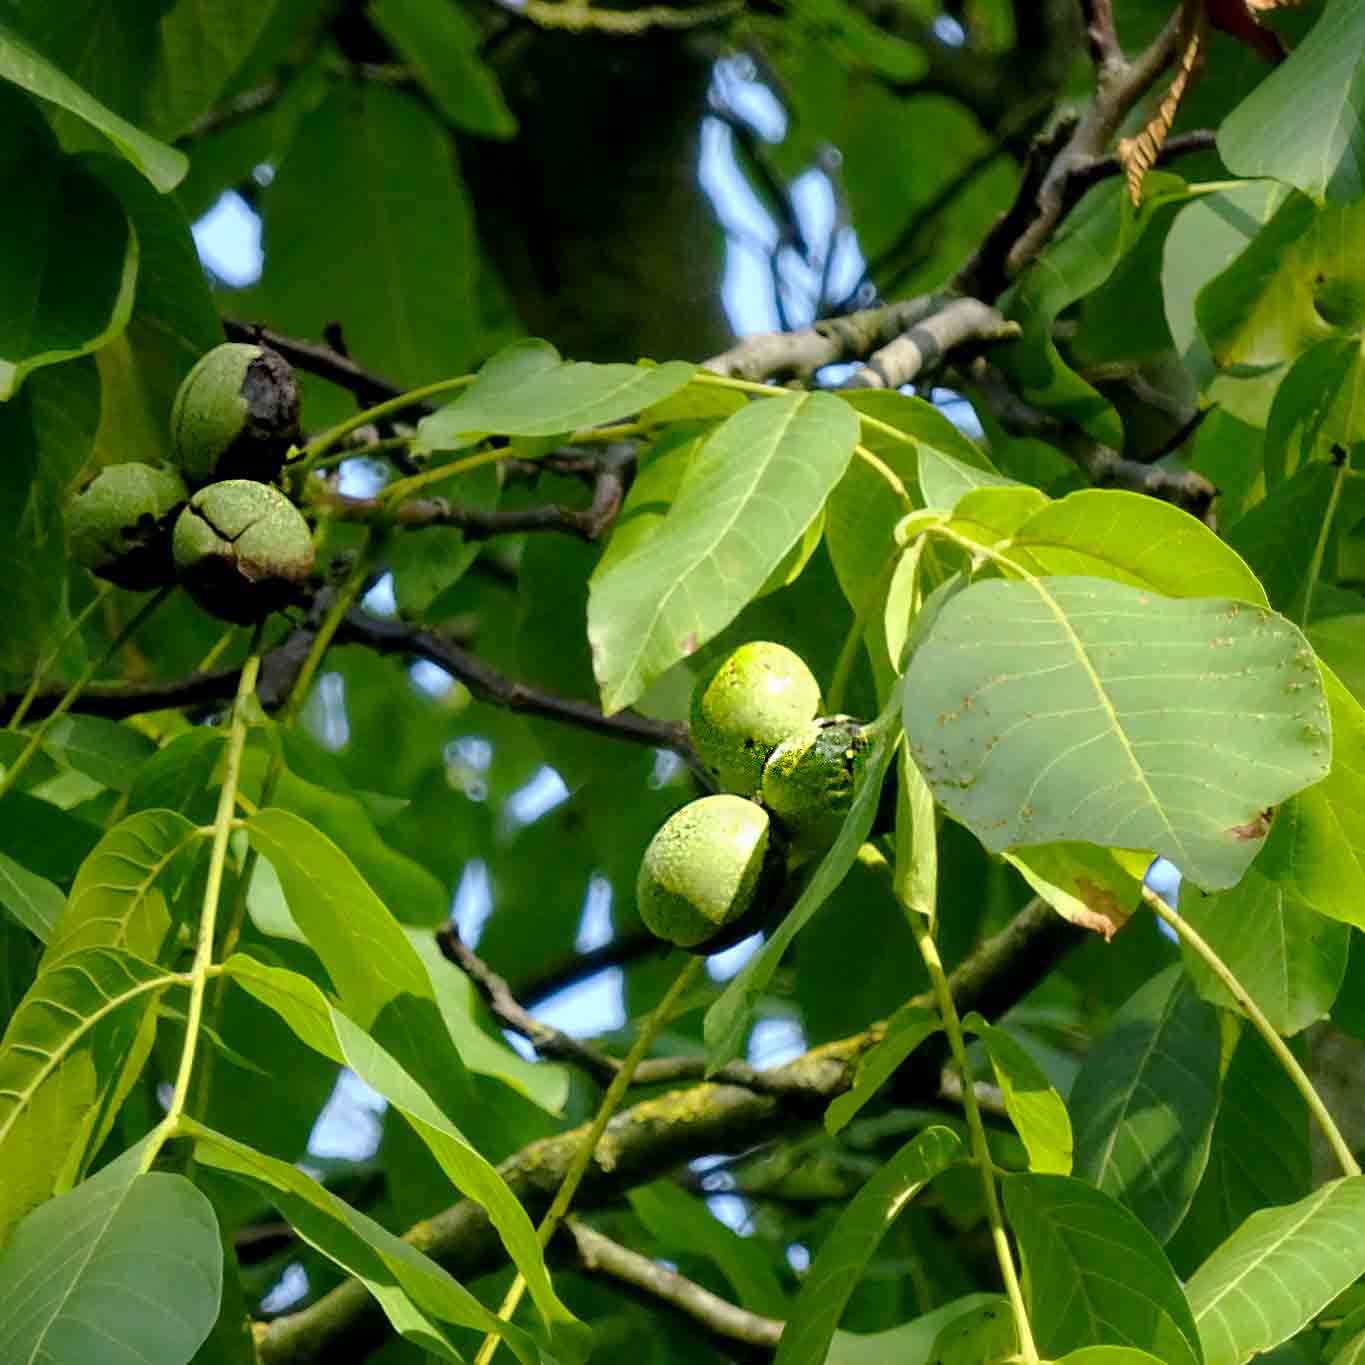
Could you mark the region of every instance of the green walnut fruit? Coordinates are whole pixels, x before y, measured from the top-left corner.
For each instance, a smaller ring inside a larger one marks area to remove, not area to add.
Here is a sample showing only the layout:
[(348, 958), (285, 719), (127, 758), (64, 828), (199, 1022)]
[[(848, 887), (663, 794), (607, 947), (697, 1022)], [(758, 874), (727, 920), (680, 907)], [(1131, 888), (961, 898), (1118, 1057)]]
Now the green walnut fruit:
[(747, 797), (758, 789), (763, 767), (771, 752), (782, 740), (816, 716), (820, 705), (820, 687), (802, 659), (791, 650), (772, 642), (750, 642), (733, 651), (693, 692), (690, 719), (691, 740), (698, 756), (723, 787)]
[(654, 835), (643, 856), (637, 882), (637, 905), (647, 927), (658, 937), (689, 949), (718, 940), (727, 928), (741, 921), (752, 908), (762, 910), (763, 897), (781, 871), (782, 862), (766, 811), (753, 802), (727, 793), (696, 799), (673, 814)]
[(64, 512), (72, 557), (99, 576), (127, 589), (146, 590), (167, 584), (175, 579), (171, 550), (171, 528), (177, 514), (189, 498), (186, 486), (174, 469), (138, 463), (108, 465), (68, 500)]
[(282, 356), (266, 347), (243, 343), (225, 343), (204, 355), (181, 384), (172, 409), (171, 433), (179, 464), (192, 487), (215, 481), (246, 478), (269, 482), (279, 474), (289, 449), (298, 436), (299, 397), (292, 370)]
[(865, 728), (847, 716), (821, 717), (801, 727), (775, 748), (763, 770), (760, 798), (789, 836), (794, 856), (805, 859), (828, 848), (834, 841), (851, 806), (857, 777), (872, 742)]
[(304, 518), (283, 493), (271, 486), (247, 480), (234, 480), (212, 484), (196, 492), (175, 523), (173, 538), (174, 561), (184, 586), (201, 606), (220, 618), (242, 624), (252, 623), (300, 599), (299, 590), (313, 568), (314, 552), (310, 530)]

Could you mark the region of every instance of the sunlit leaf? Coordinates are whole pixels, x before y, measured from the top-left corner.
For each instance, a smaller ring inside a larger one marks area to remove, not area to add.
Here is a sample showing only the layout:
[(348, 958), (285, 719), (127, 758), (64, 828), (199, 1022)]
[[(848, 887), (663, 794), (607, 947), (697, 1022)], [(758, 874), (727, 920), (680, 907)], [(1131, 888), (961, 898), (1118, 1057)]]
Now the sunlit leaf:
[(806, 393), (758, 400), (721, 425), (690, 464), (678, 494), (664, 522), (634, 553), (595, 573), (590, 584), (588, 631), (604, 707), (610, 713), (630, 704), (664, 671), (711, 639), (753, 598), (817, 513), (845, 469), (857, 437), (857, 419), (847, 405), (829, 395)]
[(453, 402), (420, 422), (418, 438), (431, 449), (440, 449), (470, 433), (494, 433), (525, 436), (552, 435), (623, 418), (667, 397), (686, 385), (697, 367), (678, 360), (660, 366), (563, 362), (554, 347), (545, 341), (530, 340), (518, 343), (491, 359), (482, 369), (474, 385)]
[(6, 1175), (0, 1186), (0, 1230), (79, 1177), (104, 1135), (151, 1045), (156, 1000), (177, 979), (161, 968), (108, 948), (95, 948), (70, 955), (40, 974), (11, 1019), (0, 1046), (0, 1164)]
[(1355, 1176), (1326, 1183), (1304, 1199), (1286, 1207), (1261, 1209), (1251, 1215), (1188, 1281), (1187, 1292), (1196, 1317), (1206, 1365), (1236, 1365), (1289, 1339), (1365, 1271), (1365, 1177)]
[(825, 1113), (825, 1129), (832, 1135), (840, 1132), (874, 1096), (921, 1043), (941, 1028), (937, 1012), (907, 1005), (888, 1020), (884, 1037), (860, 1058), (849, 1090), (832, 1101)]
[(1022, 1046), (1003, 1028), (991, 1025), (974, 1011), (963, 1019), (963, 1029), (976, 1034), (985, 1047), (1008, 1114), (1029, 1154), (1029, 1166), (1032, 1171), (1065, 1175), (1071, 1172), (1073, 1142), (1071, 1125), (1066, 1106), (1039, 1066)]
[(295, 1166), (253, 1150), (193, 1121), (186, 1126), (196, 1141), (196, 1157), (207, 1166), (245, 1180), (262, 1191), (301, 1238), (365, 1284), (400, 1334), (453, 1360), (452, 1345), (439, 1323), (496, 1332), (526, 1365), (539, 1365), (541, 1355), (525, 1330), (502, 1321), (428, 1256), (337, 1196)]
[(58, 887), (45, 878), (34, 873), (12, 858), (0, 852), (0, 906), (44, 943), (49, 941), (54, 927), (66, 908), (66, 898)]
[(1258, 607), (1221, 599), (1164, 599), (1115, 582), (1080, 577), (979, 582), (949, 601), (906, 670), (904, 720), (915, 760), (939, 800), (992, 850), (1071, 838), (1120, 848), (1147, 848), (1167, 856), (1194, 883), (1214, 890), (1234, 884), (1257, 852), (1266, 831), (1263, 810), (1322, 777), (1329, 770), (1329, 722), (1315, 660), (1304, 638), (1290, 623)]

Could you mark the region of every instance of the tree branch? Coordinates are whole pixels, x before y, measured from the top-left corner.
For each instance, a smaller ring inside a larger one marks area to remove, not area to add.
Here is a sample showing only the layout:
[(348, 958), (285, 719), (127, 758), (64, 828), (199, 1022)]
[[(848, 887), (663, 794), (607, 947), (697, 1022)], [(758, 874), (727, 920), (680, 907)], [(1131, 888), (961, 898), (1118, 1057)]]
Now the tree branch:
[(661, 1301), (682, 1313), (718, 1338), (772, 1350), (778, 1345), (785, 1323), (744, 1310), (664, 1265), (627, 1248), (572, 1217), (565, 1226), (577, 1249), (579, 1269), (584, 1273), (617, 1281), (653, 1300)]
[[(579, 1192), (579, 1208), (590, 1207), (701, 1155), (746, 1148), (816, 1120), (830, 1100), (850, 1087), (859, 1059), (885, 1035), (885, 1022), (858, 1034), (817, 1048), (767, 1075), (785, 1087), (781, 1095), (712, 1082), (647, 1100), (618, 1115), (608, 1129)], [(1036, 899), (1005, 929), (980, 945), (950, 978), (961, 1011), (977, 1010), (988, 1018), (998, 1017), (1048, 974), (1063, 951), (1084, 934)], [(303, 1310), (257, 1327), (257, 1347), (262, 1365), (295, 1365), (324, 1360), (360, 1360), (388, 1339), (390, 1330), (380, 1308), (361, 1283), (352, 1279)], [(488, 1272), (505, 1263), (504, 1251), (483, 1209), (466, 1199), (414, 1227), (405, 1237), (463, 1280)], [(533, 1215), (547, 1206), (586, 1132), (586, 1126), (533, 1143), (500, 1165), (500, 1174)], [(928, 994), (913, 1003), (931, 1005)]]
[(915, 380), (923, 370), (932, 369), (952, 350), (970, 343), (989, 343), (1017, 337), (1021, 331), (1018, 323), (1006, 320), (996, 309), (975, 299), (964, 298), (951, 301), (934, 315), (908, 329), (889, 344), (874, 352), (863, 366), (846, 380), (843, 387), (896, 389)]
[(725, 376), (759, 382), (775, 376), (790, 376), (804, 380), (826, 365), (862, 359), (941, 310), (950, 298), (946, 295), (926, 295), (825, 320), (798, 331), (761, 333), (744, 338), (731, 349), (704, 362), (705, 368)]

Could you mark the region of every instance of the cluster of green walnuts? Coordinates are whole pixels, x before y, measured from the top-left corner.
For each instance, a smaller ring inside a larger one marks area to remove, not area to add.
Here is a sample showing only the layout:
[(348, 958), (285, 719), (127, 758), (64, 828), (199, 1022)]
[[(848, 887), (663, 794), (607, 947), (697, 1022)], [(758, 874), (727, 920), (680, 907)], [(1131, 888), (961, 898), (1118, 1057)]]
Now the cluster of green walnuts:
[(780, 644), (754, 641), (735, 650), (695, 687), (689, 723), (694, 750), (726, 793), (703, 797), (681, 808), (664, 823), (645, 850), (637, 882), (637, 906), (646, 925), (656, 936), (693, 951), (714, 952), (756, 931), (773, 908), (789, 867), (821, 854), (834, 841), (851, 804), (857, 776), (871, 741), (864, 727), (847, 716), (820, 717), (820, 688), (800, 656)]
[(258, 345), (227, 342), (204, 355), (179, 387), (170, 418), (175, 467), (132, 462), (105, 466), (67, 501), (66, 522), (72, 556), (96, 575), (130, 590), (149, 590), (180, 582), (200, 606), (221, 618), (241, 624), (252, 623), (295, 600), (314, 563), (312, 535), (303, 515), (274, 483), (299, 432), (298, 389), (288, 363), (276, 352)]

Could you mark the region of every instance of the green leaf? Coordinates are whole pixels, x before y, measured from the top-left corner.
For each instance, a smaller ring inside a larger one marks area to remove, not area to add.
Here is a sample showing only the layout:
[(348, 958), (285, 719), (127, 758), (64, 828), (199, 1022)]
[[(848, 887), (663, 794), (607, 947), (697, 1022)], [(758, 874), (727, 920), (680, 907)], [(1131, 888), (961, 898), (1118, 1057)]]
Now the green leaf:
[(1030, 1170), (1065, 1175), (1071, 1172), (1073, 1142), (1071, 1125), (1066, 1106), (1041, 1069), (1024, 1048), (1004, 1029), (990, 1024), (979, 1014), (972, 1012), (963, 1019), (963, 1027), (977, 1036), (985, 1046), (1009, 1116), (1028, 1152)]
[(1217, 1012), (1200, 1000), (1177, 963), (1153, 978), (1123, 1005), (1089, 1053), (1073, 1085), (1069, 1103), (1076, 1130), (1075, 1173), (1130, 1209), (1160, 1243), (1167, 1240), (1188, 1211), (1205, 1169), (1220, 1098), (1223, 1067), (1221, 1033)]
[(145, 735), (129, 726), (95, 716), (65, 715), (52, 725), (42, 742), (46, 751), (59, 761), (93, 778), (102, 785), (121, 791), (129, 790), (139, 767), (156, 752), (156, 744)]
[(184, 154), (148, 136), (101, 104), (28, 44), (8, 26), (0, 23), (0, 77), (74, 114), (104, 134), (123, 155), (163, 193), (173, 188), (184, 177), (189, 161)]
[(472, 434), (492, 433), (527, 436), (548, 436), (625, 418), (685, 387), (697, 367), (678, 360), (661, 365), (565, 363), (550, 344), (535, 339), (519, 342), (491, 359), (480, 372), (475, 384), (457, 399), (420, 422), (418, 440), (432, 449), (444, 449)]
[[(1181, 912), (1210, 945), (1258, 1005), (1276, 1031), (1287, 1036), (1297, 1033), (1328, 1014), (1345, 977), (1350, 941), (1349, 925), (1324, 917), (1294, 892), (1292, 883), (1278, 885), (1263, 875), (1259, 863), (1248, 870), (1237, 886), (1208, 899), (1192, 899)], [(1236, 1001), (1202, 960), (1186, 948), (1186, 967), (1203, 998), (1225, 1009), (1238, 1009)], [(1275, 820), (1285, 819), (1286, 807), (1282, 807)]]
[(1204, 196), (1181, 210), (1167, 237), (1162, 276), (1165, 312), (1179, 356), (1209, 402), (1218, 402), (1230, 415), (1254, 427), (1264, 427), (1282, 375), (1277, 368), (1219, 370), (1196, 315), (1201, 292), (1210, 281), (1230, 267), (1286, 198), (1286, 187), (1271, 180), (1232, 185)]
[(444, 1023), (470, 1073), (496, 1078), (550, 1113), (562, 1114), (569, 1093), (570, 1081), (566, 1067), (542, 1061), (529, 1062), (505, 1042), (499, 1028), (467, 974), (453, 969), (443, 956), (434, 936), (429, 930), (408, 930), (409, 939), (427, 969)]
[(186, 135), (197, 118), (209, 111), (224, 94), (231, 78), (253, 50), (279, 0), (180, 0), (159, 17), (159, 48), (147, 81), (144, 121), (152, 131), (173, 141)]
[(1057, 1361), (1054, 1365), (1163, 1365), (1158, 1358), (1144, 1351), (1125, 1346), (1102, 1345), (1082, 1348), (1068, 1354)]
[(384, 905), (394, 907), (405, 923), (439, 925), (448, 915), (449, 894), (440, 880), (418, 862), (388, 845), (364, 804), (339, 781), (328, 783), (303, 778), (296, 770), (307, 763), (307, 740), (283, 730), (279, 735), (288, 767), (280, 772), (276, 787), (275, 804), (306, 822), (346, 852), (346, 857)]
[(1206, 1365), (1236, 1365), (1287, 1340), (1365, 1272), (1365, 1177), (1356, 1176), (1327, 1183), (1294, 1205), (1255, 1211), (1194, 1274), (1186, 1287), (1203, 1343)]
[(0, 853), (0, 904), (14, 919), (46, 944), (50, 940), (54, 927), (66, 908), (66, 898), (58, 887), (45, 878), (34, 873), (5, 854)]
[(1365, 928), (1365, 711), (1332, 671), (1319, 661), (1331, 717), (1334, 741), (1332, 770), (1323, 781), (1293, 797), (1277, 810), (1266, 848), (1254, 871), (1283, 890), (1292, 902), (1334, 919)]
[(419, 81), (446, 118), (456, 127), (487, 137), (507, 139), (516, 135), (517, 123), (504, 100), (493, 72), (479, 57), (483, 37), (474, 22), (456, 5), (433, 6), (422, 0), (375, 0), (369, 10), (374, 23), (412, 66)]
[(918, 1046), (942, 1027), (936, 1011), (906, 1005), (888, 1020), (884, 1036), (876, 1045), (860, 1057), (849, 1090), (832, 1101), (826, 1111), (824, 1121), (826, 1132), (833, 1136), (841, 1131), (874, 1096)]
[[(0, 293), (7, 301), (0, 318), (0, 401), (11, 399), (30, 371), (96, 350), (124, 329), (132, 310), (140, 247), (119, 200), (93, 176), (80, 159), (60, 156), (52, 135), (23, 96), (0, 83), (0, 119), (13, 130), (0, 150), (0, 195), (7, 206), (0, 243)], [(5, 30), (0, 25), (0, 77), (4, 76)]]
[(1292, 184), (1315, 199), (1350, 204), (1365, 195), (1365, 146), (1362, 142), (1359, 111), (1365, 96), (1365, 14), (1350, 0), (1332, 0), (1307, 37), (1296, 45), (1288, 60), (1271, 72), (1224, 121), (1218, 132), (1218, 151), (1234, 174), (1250, 177), (1269, 177)]
[(159, 959), (171, 924), (167, 906), (167, 889), (173, 897), (185, 865), (181, 857), (203, 843), (197, 828), (175, 811), (148, 809), (125, 818), (105, 834), (77, 872), (67, 913), (55, 928), (46, 959), (48, 965), (77, 950), (100, 947), (125, 950), (151, 963)]
[(756, 1239), (743, 1237), (719, 1221), (701, 1201), (668, 1181), (658, 1181), (627, 1192), (631, 1207), (647, 1229), (667, 1253), (678, 1249), (711, 1260), (731, 1285), (741, 1305), (749, 1311), (772, 1317), (785, 1318), (790, 1306), (766, 1250)]
[(1005, 861), (1022, 875), (1035, 892), (1068, 921), (1105, 936), (1106, 942), (1125, 922), (1140, 899), (1141, 879), (1125, 868), (1114, 854), (1092, 844), (1065, 842), (1025, 847), (1004, 855)]
[[(467, 539), (459, 528), (447, 526), (410, 527), (403, 533), (390, 539), (384, 554), (393, 577), (394, 594), (399, 613), (405, 620), (420, 621), (440, 595), (459, 581), (473, 564), (480, 551), (479, 541)], [(423, 488), (423, 497), (442, 497), (470, 511), (491, 511), (498, 506), (501, 488), (497, 468), (489, 465)]]
[(145, 1060), (155, 1027), (155, 1007), (160, 994), (179, 979), (159, 967), (111, 949), (97, 948), (73, 954), (41, 972), (15, 1013), (0, 1044), (0, 1163), (6, 1178), (0, 1185), (0, 1237), (11, 1222), (78, 1178), (105, 1135), (122, 1100)]
[(1338, 443), (1349, 448), (1365, 436), (1365, 363), (1359, 334), (1322, 340), (1300, 356), (1278, 387), (1268, 420), (1264, 453), (1266, 485), (1271, 490), (1316, 457), (1321, 457)]
[(1010, 1226), (1019, 1244), (1023, 1264), (1025, 1300), (1038, 1348), (1049, 1356), (1117, 1340), (1153, 1354), (1167, 1365), (1200, 1365), (1204, 1358), (1191, 1309), (1159, 1245), (1132, 1213), (1082, 1180), (1055, 1175), (1019, 1174), (1004, 1179), (1004, 1196)]
[[(1002, 301), (1002, 311), (1024, 329), (1020, 339), (992, 349), (992, 358), (1016, 384), (1022, 397), (1035, 406), (1074, 422), (1101, 444), (1122, 448), (1123, 428), (1110, 403), (1066, 363), (1053, 340), (1053, 324), (1062, 310), (1103, 283), (1116, 265), (1124, 242), (1127, 208), (1122, 188), (1113, 182), (1093, 188), (1067, 218), (1045, 250)], [(1154, 199), (1143, 205), (1149, 212)]]
[(840, 1215), (810, 1267), (781, 1338), (775, 1365), (822, 1365), (844, 1308), (889, 1225), (904, 1207), (936, 1175), (966, 1155), (958, 1137), (948, 1129), (931, 1126), (909, 1142), (867, 1182)]
[(297, 973), (271, 968), (238, 953), (224, 963), (225, 974), (282, 1017), (306, 1045), (349, 1068), (398, 1108), (438, 1161), (455, 1188), (484, 1208), (516, 1265), (526, 1279), (529, 1290), (549, 1329), (564, 1332), (566, 1343), (576, 1336), (577, 1322), (554, 1293), (531, 1219), (491, 1163), (472, 1147), (417, 1080), (386, 1049), (350, 1017), (333, 1007), (314, 984)]
[(1007, 1301), (998, 1295), (969, 1294), (888, 1331), (865, 1334), (836, 1331), (824, 1365), (884, 1365), (891, 1360), (900, 1365), (929, 1365), (930, 1355), (940, 1334), (957, 1320), (992, 1305), (1007, 1308)]
[(1309, 1138), (1309, 1117), (1306, 1102), (1270, 1049), (1254, 1030), (1243, 1029), (1222, 1087), (1221, 1102), (1202, 1182), (1186, 1217), (1166, 1247), (1179, 1272), (1189, 1274), (1255, 1210), (1269, 1205), (1289, 1203), (1307, 1194), (1313, 1183)]
[(920, 450), (919, 480), (926, 507), (947, 511), (954, 510), (960, 501), (977, 489), (1018, 487), (1014, 481), (1002, 475), (975, 467), (928, 448)]
[(715, 636), (752, 599), (819, 510), (844, 471), (857, 439), (858, 421), (847, 405), (829, 395), (805, 393), (756, 401), (721, 425), (693, 460), (668, 515), (652, 537), (628, 556), (595, 573), (590, 584), (588, 631), (605, 710), (612, 714), (633, 702), (662, 673)]
[[(1007, 532), (1008, 542), (995, 547), (1027, 571), (1039, 575), (1078, 575), (1106, 578), (1171, 597), (1226, 597), (1268, 606), (1265, 591), (1251, 567), (1213, 531), (1186, 511), (1159, 499), (1126, 491), (1085, 489), (1044, 505)], [(973, 505), (969, 503), (956, 511), (960, 517)]]
[(169, 433), (169, 415), (179, 385), (202, 354), (222, 340), (221, 325), (185, 213), (177, 198), (159, 195), (125, 163), (104, 157), (91, 157), (87, 164), (104, 185), (117, 195), (136, 232), (140, 254), (131, 318), (121, 335), (97, 353), (103, 400), (96, 446), (101, 463), (177, 461)]
[[(483, 332), (476, 292), (477, 252), (469, 197), (450, 151), (448, 129), (414, 97), (369, 81), (335, 86), (331, 95), (301, 122), (265, 202), (264, 230), (269, 246), (257, 294), (259, 310), (275, 325), (296, 335), (319, 336), (329, 320), (341, 323), (356, 362), (411, 386), (462, 374), (479, 348)], [(424, 166), (416, 202), (411, 167)], [(345, 290), (338, 294), (336, 279), (345, 278)]]
[(793, 908), (769, 934), (763, 948), (751, 958), (707, 1011), (704, 1027), (709, 1069), (717, 1069), (738, 1054), (750, 1017), (793, 938), (839, 886), (854, 863), (876, 815), (883, 779), (901, 739), (893, 703), (876, 723), (873, 743), (859, 774), (850, 810), (835, 842), (817, 866)]
[(246, 824), (253, 847), (270, 862), (284, 890), (293, 919), (323, 963), (345, 1011), (359, 1027), (373, 1030), (376, 1042), (387, 1048), (446, 1113), (456, 1112), (472, 1101), (466, 1069), (438, 1009), (427, 970), (403, 929), (339, 847), (302, 818), (279, 808), (259, 810)]
[(1085, 578), (1040, 578), (1022, 582), (980, 581), (948, 601), (909, 665), (905, 682), (905, 725), (915, 760), (938, 800), (992, 850), (1063, 840), (1154, 850), (1172, 860), (1194, 884), (1217, 890), (1235, 883), (1258, 850), (1265, 831), (1260, 812), (1325, 776), (1330, 763), (1329, 721), (1315, 658), (1297, 628), (1262, 608), (1223, 599), (1166, 600), (1115, 582)]
[(183, 1175), (140, 1170), (141, 1143), (75, 1189), (35, 1210), (16, 1227), (0, 1258), (0, 1359), (55, 1365), (148, 1365), (187, 1365), (209, 1334), (219, 1312), (223, 1259), (217, 1220), (209, 1200)]
[(937, 1336), (928, 1358), (928, 1365), (984, 1365), (1016, 1359), (1018, 1340), (1015, 1323), (1007, 1303), (996, 1302), (977, 1306), (944, 1326)]
[(217, 728), (195, 727), (177, 736), (158, 750), (139, 768), (128, 790), (128, 809), (130, 813), (156, 808), (172, 811), (183, 811), (208, 788), (215, 768), (222, 754), (225, 741), (223, 732)]
[(447, 1359), (459, 1359), (440, 1323), (497, 1333), (526, 1365), (540, 1365), (541, 1356), (527, 1332), (501, 1320), (429, 1257), (338, 1197), (296, 1167), (252, 1149), (195, 1122), (187, 1120), (186, 1129), (196, 1140), (196, 1159), (205, 1165), (243, 1179), (266, 1195), (304, 1241), (364, 1283), (398, 1333)]

